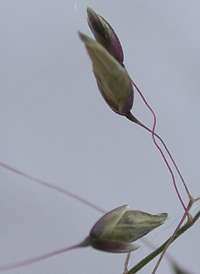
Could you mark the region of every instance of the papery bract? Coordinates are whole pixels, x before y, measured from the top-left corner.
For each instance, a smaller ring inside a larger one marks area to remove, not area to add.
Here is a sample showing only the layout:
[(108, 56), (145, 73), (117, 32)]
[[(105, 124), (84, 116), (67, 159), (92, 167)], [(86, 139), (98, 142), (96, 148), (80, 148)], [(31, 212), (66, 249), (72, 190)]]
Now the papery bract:
[(155, 215), (150, 214), (142, 211), (129, 210), (129, 205), (125, 205), (115, 209), (109, 212), (102, 217), (93, 227), (88, 238), (91, 246), (99, 250), (116, 253), (121, 253), (133, 251), (140, 246), (133, 244), (131, 243), (141, 238), (150, 232), (157, 227), (163, 224), (168, 217), (168, 213), (163, 213)]
[(121, 115), (125, 115), (129, 112), (132, 107), (133, 101), (133, 89), (130, 78), (127, 72), (123, 66), (121, 66), (119, 62), (99, 43), (93, 39), (80, 32), (79, 33), (80, 37), (84, 43), (92, 61), (94, 74), (100, 91), (103, 97), (109, 106), (116, 112)]

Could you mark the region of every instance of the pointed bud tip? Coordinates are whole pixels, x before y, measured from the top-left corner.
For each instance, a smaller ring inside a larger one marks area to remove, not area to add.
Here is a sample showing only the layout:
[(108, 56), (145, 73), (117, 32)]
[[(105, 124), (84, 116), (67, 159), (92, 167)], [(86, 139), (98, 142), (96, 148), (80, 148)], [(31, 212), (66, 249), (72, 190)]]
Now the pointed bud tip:
[(78, 31), (78, 34), (81, 40), (85, 42), (87, 40), (88, 36), (87, 36), (83, 33), (80, 31)]
[(112, 56), (122, 65), (123, 65), (123, 58), (124, 60), (123, 54), (123, 50), (119, 40), (115, 32), (108, 22), (101, 16), (94, 11), (91, 7), (87, 7), (88, 21), (89, 26), (92, 32), (98, 42), (109, 51)]
[(87, 13), (89, 18), (90, 17), (94, 15), (96, 15), (96, 14), (92, 8), (88, 6), (87, 9)]

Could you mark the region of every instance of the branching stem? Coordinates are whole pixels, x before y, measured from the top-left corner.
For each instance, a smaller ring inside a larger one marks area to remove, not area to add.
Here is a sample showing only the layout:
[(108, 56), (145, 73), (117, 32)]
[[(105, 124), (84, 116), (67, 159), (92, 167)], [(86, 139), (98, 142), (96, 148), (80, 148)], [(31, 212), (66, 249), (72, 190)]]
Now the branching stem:
[[(200, 197), (196, 199), (193, 198), (190, 193), (181, 173), (179, 169), (168, 148), (162, 138), (156, 133), (155, 134), (156, 120), (156, 116), (153, 110), (148, 103), (143, 95), (140, 90), (134, 82), (132, 81), (133, 86), (135, 87), (145, 104), (148, 108), (152, 114), (154, 119), (153, 126), (152, 130), (150, 129), (142, 123), (135, 117), (133, 116), (131, 112), (128, 112), (126, 116), (129, 120), (137, 124), (145, 129), (151, 133), (152, 133), (152, 138), (155, 145), (161, 154), (166, 165), (172, 177), (173, 184), (178, 197), (183, 207), (185, 212), (181, 220), (175, 230), (173, 234), (168, 240), (161, 251), (162, 253), (152, 273), (152, 274), (156, 274), (155, 273), (162, 260), (167, 249), (170, 245), (175, 239), (177, 234), (181, 227), (186, 217), (188, 217), (188, 221), (186, 225), (190, 227), (193, 223), (193, 221), (192, 217), (189, 212), (194, 202), (195, 202), (200, 199)], [(176, 183), (174, 174), (164, 153), (159, 145), (156, 140), (155, 137), (157, 137), (160, 141), (164, 147), (176, 170), (184, 186), (189, 199), (189, 203), (187, 209), (179, 192), (178, 188)], [(130, 274), (135, 273), (137, 272), (133, 272)]]

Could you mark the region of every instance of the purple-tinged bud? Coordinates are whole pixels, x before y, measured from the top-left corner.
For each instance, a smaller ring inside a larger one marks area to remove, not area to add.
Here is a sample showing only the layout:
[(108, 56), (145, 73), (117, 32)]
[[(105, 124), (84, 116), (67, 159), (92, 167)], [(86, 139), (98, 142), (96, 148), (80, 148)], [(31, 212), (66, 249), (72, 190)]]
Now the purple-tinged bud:
[(0, 271), (10, 270), (37, 262), (73, 249), (91, 246), (96, 249), (107, 252), (118, 253), (123, 253), (130, 252), (140, 247), (131, 243), (132, 242), (142, 237), (148, 233), (155, 228), (163, 224), (168, 217), (166, 213), (156, 215), (152, 215), (141, 211), (129, 211), (129, 205), (125, 205), (115, 209), (109, 212), (99, 219), (92, 229), (89, 236), (85, 240), (78, 244), (70, 247), (64, 248), (47, 253), (34, 258), (28, 259), (23, 261), (5, 265), (0, 266)]
[(115, 209), (111, 211), (106, 214), (94, 225), (86, 242), (94, 248), (103, 251), (115, 253), (123, 253), (133, 251), (140, 247), (131, 243), (141, 238), (157, 227), (163, 224), (168, 217), (167, 213), (152, 215), (145, 212), (139, 211), (135, 211), (129, 210), (129, 205), (125, 205)]
[(112, 27), (110, 25), (104, 18), (94, 12), (94, 10), (90, 7), (88, 7), (87, 10), (88, 18), (88, 22), (89, 26), (95, 37), (98, 42), (107, 49), (114, 58), (122, 65), (123, 65), (123, 58), (124, 60), (122, 47), (118, 38)]
[(97, 83), (99, 89), (103, 97), (109, 106), (117, 113), (121, 115), (125, 115), (129, 112), (132, 107), (133, 103), (133, 89), (132, 85), (131, 80), (126, 70), (100, 43), (82, 33), (79, 32), (79, 35), (85, 45), (93, 64), (93, 69), (94, 73)]

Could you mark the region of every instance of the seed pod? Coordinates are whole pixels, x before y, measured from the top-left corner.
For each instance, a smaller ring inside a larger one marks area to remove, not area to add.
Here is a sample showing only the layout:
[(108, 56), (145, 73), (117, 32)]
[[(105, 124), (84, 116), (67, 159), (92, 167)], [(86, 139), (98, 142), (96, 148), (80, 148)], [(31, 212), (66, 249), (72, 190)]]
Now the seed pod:
[(85, 45), (93, 64), (93, 69), (97, 84), (102, 95), (105, 100), (110, 107), (118, 114), (125, 115), (129, 112), (132, 107), (133, 101), (133, 89), (130, 77), (125, 69), (101, 44), (82, 33), (79, 32), (79, 35)]
[(152, 215), (145, 212), (129, 210), (129, 205), (125, 205), (115, 209), (104, 215), (93, 227), (88, 238), (91, 246), (96, 249), (108, 252), (119, 253), (129, 252), (135, 250), (140, 247), (137, 245), (131, 243), (141, 238), (157, 227), (163, 224), (168, 217), (167, 213)]

